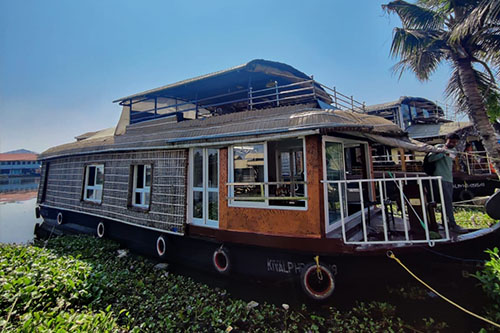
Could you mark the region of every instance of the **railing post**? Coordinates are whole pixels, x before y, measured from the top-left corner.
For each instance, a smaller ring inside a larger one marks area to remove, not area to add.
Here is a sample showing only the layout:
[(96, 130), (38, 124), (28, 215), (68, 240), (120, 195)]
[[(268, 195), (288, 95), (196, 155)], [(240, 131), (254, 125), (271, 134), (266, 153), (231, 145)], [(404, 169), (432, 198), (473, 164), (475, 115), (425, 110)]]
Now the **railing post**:
[(249, 108), (251, 111), (253, 108), (253, 102), (252, 89), (253, 89), (250, 85), (248, 95), (249, 102), (248, 100)]
[(341, 187), (342, 183), (340, 182), (338, 182), (339, 199), (341, 215), (341, 220), (343, 239), (344, 243), (348, 242), (347, 241), (346, 238), (346, 234), (344, 216), (344, 212), (343, 208), (344, 208), (343, 204), (342, 189), (341, 191), (342, 185)]
[(490, 163), (490, 157), (488, 153), (486, 151), (487, 165), (488, 172), (491, 176), (492, 173), (490, 165), (491, 161)]
[(364, 200), (362, 187), (362, 183), (360, 180), (359, 185), (359, 189), (360, 201), (362, 216), (362, 222), (364, 241), (367, 242), (368, 242), (367, 233), (366, 222), (364, 208)]
[(336, 109), (338, 109), (337, 94), (336, 87), (333, 88), (334, 94), (334, 101)]
[(350, 98), (351, 100), (351, 110), (354, 111), (354, 100), (352, 94)]
[(466, 152), (466, 158), (468, 174), (471, 175), (472, 175), (471, 172), (469, 158), (469, 154), (470, 153)]
[(434, 193), (433, 184), (433, 180), (431, 179), (429, 179), (430, 190), (431, 194), (431, 198), (432, 202), (435, 202)]
[(382, 182), (383, 181), (379, 180), (379, 191), (380, 199), (382, 214), (382, 218), (384, 234), (384, 238), (387, 243), (388, 240), (388, 233), (386, 221), (385, 208), (384, 198), (383, 191), (383, 187)]
[(421, 178), (416, 181), (419, 187), (420, 197), (422, 212), (424, 222), (426, 238), (427, 241), (430, 242), (430, 236), (428, 224), (427, 215), (427, 211), (424, 199), (423, 187)]
[(410, 240), (409, 237), (408, 227), (407, 222), (406, 216), (405, 201), (404, 195), (403, 188), (402, 180), (400, 179), (398, 180), (399, 184), (400, 195), (401, 205), (401, 209), (403, 220), (405, 236), (405, 238), (408, 242)]
[(449, 229), (447, 217), (446, 208), (444, 202), (444, 198), (442, 186), (442, 181), (441, 177), (437, 178), (440, 195), (440, 199), (442, 210), (442, 220), (445, 230), (445, 234), (447, 239), (449, 239), (450, 238), (449, 233)]
[(275, 87), (276, 101), (278, 107), (279, 105), (279, 92), (278, 83), (279, 82), (275, 81)]
[(154, 112), (156, 118), (157, 115), (157, 97), (155, 97), (154, 100)]
[(313, 76), (311, 76), (312, 82), (311, 80), (313, 94), (313, 98), (316, 99), (316, 95), (315, 82), (313, 78)]

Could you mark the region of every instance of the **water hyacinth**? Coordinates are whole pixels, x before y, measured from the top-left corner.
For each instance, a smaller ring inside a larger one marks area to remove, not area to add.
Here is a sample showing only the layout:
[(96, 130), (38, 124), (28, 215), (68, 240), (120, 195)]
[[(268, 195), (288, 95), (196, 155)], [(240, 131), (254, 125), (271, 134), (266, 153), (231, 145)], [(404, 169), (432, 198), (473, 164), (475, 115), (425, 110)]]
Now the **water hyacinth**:
[(359, 303), (348, 311), (344, 312), (331, 308), (319, 314), (305, 307), (294, 309), (287, 304), (277, 305), (252, 301), (248, 302), (231, 296), (226, 290), (211, 288), (184, 276), (168, 272), (165, 266), (160, 270), (154, 268), (157, 263), (133, 254), (118, 257), (119, 244), (112, 241), (83, 236), (65, 236), (49, 240), (46, 247), (34, 245), (30, 246), (0, 245), (0, 327), (8, 331), (66, 331), (133, 332), (137, 331), (172, 332), (186, 331), (197, 332), (298, 331), (325, 332), (333, 330), (340, 332), (367, 332), (382, 331), (403, 332), (410, 326), (395, 315), (395, 308), (385, 303)]

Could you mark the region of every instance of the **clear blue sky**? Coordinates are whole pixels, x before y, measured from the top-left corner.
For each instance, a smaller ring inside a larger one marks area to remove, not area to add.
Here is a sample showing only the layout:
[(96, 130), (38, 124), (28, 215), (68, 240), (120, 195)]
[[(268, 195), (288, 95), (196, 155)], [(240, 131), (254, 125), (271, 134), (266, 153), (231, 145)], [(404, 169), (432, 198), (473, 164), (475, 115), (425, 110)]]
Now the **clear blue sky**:
[(400, 24), (399, 18), (383, 13), (380, 5), (386, 1), (371, 0), (331, 1), (260, 1), (104, 1), (0, 0), (0, 151), (24, 148), (40, 152), (51, 146), (73, 141), (74, 135), (114, 126), (120, 116), (120, 107), (110, 102), (117, 98), (191, 77), (231, 67), (258, 58), (283, 62), (291, 65), (329, 86), (336, 86), (340, 91), (368, 104), (375, 104), (397, 99), (400, 95), (419, 96), (441, 101), (449, 70), (445, 65), (439, 69), (430, 82), (420, 84), (410, 72), (400, 80), (390, 70), (395, 61), (389, 55), (393, 27)]

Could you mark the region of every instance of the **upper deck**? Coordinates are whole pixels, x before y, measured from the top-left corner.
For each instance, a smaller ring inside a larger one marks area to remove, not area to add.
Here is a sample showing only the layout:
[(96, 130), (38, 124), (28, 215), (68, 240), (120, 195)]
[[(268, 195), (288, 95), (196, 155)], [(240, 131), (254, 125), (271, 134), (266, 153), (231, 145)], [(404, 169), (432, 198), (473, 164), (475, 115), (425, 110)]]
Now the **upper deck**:
[(318, 103), (326, 108), (345, 109), (350, 109), (354, 111), (364, 111), (364, 104), (357, 101), (352, 97), (337, 92), (335, 88), (331, 89), (315, 81), (312, 76), (307, 75), (288, 65), (282, 63), (263, 60), (253, 60), (248, 63), (225, 70), (193, 78), (117, 99), (113, 102), (119, 102), (129, 113), (130, 124), (176, 115), (177, 120), (206, 118), (211, 116), (258, 109), (308, 103)]

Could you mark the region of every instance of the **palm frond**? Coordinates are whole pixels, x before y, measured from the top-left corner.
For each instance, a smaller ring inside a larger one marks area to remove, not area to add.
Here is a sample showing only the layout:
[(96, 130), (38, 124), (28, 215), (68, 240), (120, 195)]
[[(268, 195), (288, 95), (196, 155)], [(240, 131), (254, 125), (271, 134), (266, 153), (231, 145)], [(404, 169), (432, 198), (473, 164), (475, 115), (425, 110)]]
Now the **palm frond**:
[(449, 14), (452, 9), (452, 4), (451, 6), (450, 0), (417, 0), (416, 4), (419, 6), (435, 11), (441, 14), (441, 15), (445, 15)]
[(381, 7), (388, 13), (394, 13), (398, 15), (403, 23), (403, 27), (411, 29), (427, 29), (436, 30), (444, 28), (444, 17), (438, 14), (438, 12), (424, 8), (414, 4), (412, 4), (402, 0), (395, 0)]
[(401, 78), (404, 72), (408, 70), (413, 71), (416, 76), (420, 81), (424, 81), (428, 80), (431, 75), (435, 72), (441, 61), (446, 55), (438, 49), (436, 50), (424, 50), (420, 52), (416, 52), (407, 56), (403, 58), (397, 63), (392, 68), (395, 73), (399, 73), (399, 78)]
[(445, 97), (450, 98), (455, 101), (454, 102), (458, 110), (465, 111), (463, 112), (468, 112), (468, 108), (467, 99), (465, 95), (458, 71), (459, 70), (455, 67), (452, 72), (445, 91)]
[(488, 7), (488, 14), (486, 18), (489, 22), (497, 22), (497, 24), (500, 20), (500, 0), (483, 0), (479, 6), (482, 7)]
[[(438, 31), (399, 28), (395, 28), (394, 31), (390, 52), (394, 57), (411, 55), (412, 53), (421, 51), (431, 46), (435, 47), (440, 40), (443, 40), (443, 33)], [(442, 43), (443, 47), (444, 43)]]
[(491, 8), (490, 3), (486, 4), (485, 5), (484, 1), (473, 8), (471, 8), (470, 12), (465, 15), (461, 21), (458, 21), (451, 27), (450, 42), (455, 43), (459, 42), (461, 40), (470, 36), (474, 36), (483, 31), (487, 32), (487, 28), (489, 24), (489, 17), (491, 13)]

